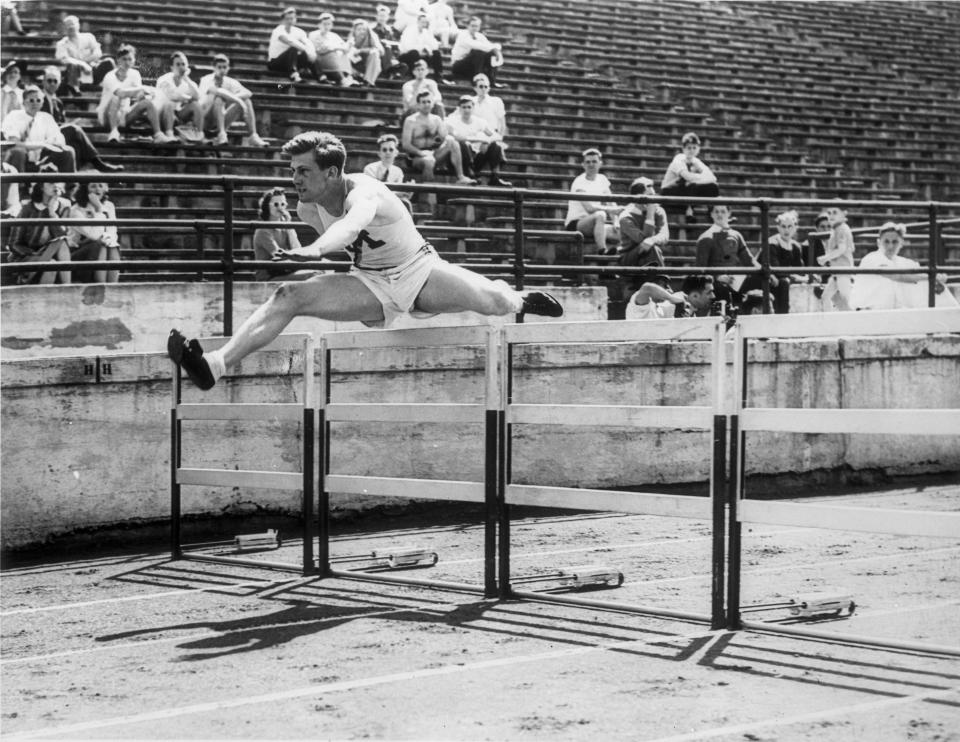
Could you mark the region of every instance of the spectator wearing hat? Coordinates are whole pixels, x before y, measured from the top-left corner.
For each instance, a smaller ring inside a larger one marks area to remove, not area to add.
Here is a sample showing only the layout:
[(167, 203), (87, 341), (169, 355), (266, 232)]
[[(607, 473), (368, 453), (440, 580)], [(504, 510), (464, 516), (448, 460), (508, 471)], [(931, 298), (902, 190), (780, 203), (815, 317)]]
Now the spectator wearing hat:
[(425, 60), (432, 70), (435, 80), (442, 84), (449, 84), (443, 78), (443, 61), (438, 42), (429, 29), (429, 19), (424, 11), (417, 17), (416, 22), (408, 25), (400, 36), (398, 59), (412, 69), (414, 64), (421, 59)]
[(377, 35), (366, 21), (362, 19), (355, 19), (352, 26), (351, 32), (346, 41), (346, 54), (352, 65), (355, 72), (362, 76), (363, 82), (370, 86), (374, 86), (382, 71), (385, 50)]
[(74, 15), (67, 15), (62, 22), (65, 36), (56, 42), (55, 57), (64, 69), (63, 86), (59, 92), (61, 96), (80, 95), (80, 84), (88, 84), (99, 85), (109, 71), (117, 66), (112, 58), (104, 56), (100, 44), (92, 33), (80, 32), (80, 19)]
[(324, 76), (333, 83), (346, 87), (354, 86), (359, 84), (353, 79), (351, 62), (347, 54), (347, 45), (343, 38), (332, 30), (335, 19), (333, 15), (325, 12), (319, 16), (317, 28), (309, 34), (308, 38), (316, 53), (315, 72), (318, 78)]
[(455, 78), (471, 80), (478, 74), (484, 73), (494, 88), (505, 87), (496, 81), (496, 72), (503, 62), (501, 44), (492, 42), (481, 32), (482, 20), (477, 16), (470, 16), (466, 29), (459, 32), (451, 52), (451, 70)]
[(4, 141), (12, 144), (4, 159), (19, 172), (38, 171), (48, 162), (61, 172), (74, 172), (76, 168), (76, 155), (74, 149), (67, 145), (59, 126), (50, 114), (42, 112), (43, 94), (37, 86), (29, 85), (24, 89), (23, 100), (23, 108), (10, 112), (3, 121), (1, 127)]
[[(701, 143), (697, 134), (691, 132), (683, 135), (681, 142), (682, 151), (674, 157), (662, 179), (660, 191), (662, 196), (718, 197), (719, 191), (716, 176), (699, 157)], [(681, 204), (670, 209), (693, 216), (693, 205)]]
[(316, 52), (305, 31), (295, 25), (297, 18), (297, 10), (292, 7), (286, 7), (281, 14), (281, 23), (273, 29), (269, 39), (267, 57), (267, 70), (289, 78), (293, 83), (302, 82), (301, 70), (313, 70), (317, 57)]
[(446, 118), (447, 129), (459, 143), (465, 173), (477, 178), (482, 169), (489, 168), (490, 172), (489, 185), (493, 187), (512, 187), (512, 183), (502, 179), (500, 173), (503, 157), (500, 145), (502, 137), (497, 133), (481, 118), (474, 115), (475, 101), (472, 95), (464, 95), (459, 98), (457, 109)]
[(43, 100), (40, 111), (50, 114), (59, 127), (66, 144), (73, 148), (76, 156), (76, 164), (79, 170), (90, 166), (102, 172), (118, 172), (124, 169), (122, 165), (116, 165), (105, 162), (84, 130), (76, 123), (67, 123), (65, 114), (64, 105), (57, 92), (61, 85), (61, 72), (59, 68), (51, 65), (44, 68), (43, 81)]
[(268, 143), (261, 138), (257, 131), (256, 117), (252, 99), (252, 92), (235, 79), (228, 76), (230, 61), (226, 55), (218, 53), (212, 59), (213, 72), (201, 78), (198, 85), (204, 132), (215, 132), (213, 142), (216, 146), (227, 143), (227, 128), (236, 120), (242, 116), (247, 126), (248, 132), (247, 146), (265, 147)]

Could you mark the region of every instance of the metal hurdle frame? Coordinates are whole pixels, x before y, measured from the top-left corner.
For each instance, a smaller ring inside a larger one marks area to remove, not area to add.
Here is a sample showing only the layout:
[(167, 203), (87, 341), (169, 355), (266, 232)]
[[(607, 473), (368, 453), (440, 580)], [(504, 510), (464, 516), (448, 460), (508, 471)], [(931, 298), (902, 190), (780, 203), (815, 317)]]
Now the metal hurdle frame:
[(917, 335), (960, 332), (960, 308), (833, 313), (828, 323), (823, 314), (755, 315), (740, 317), (735, 330), (734, 397), (730, 430), (731, 489), (729, 503), (728, 628), (754, 630), (888, 648), (960, 656), (960, 648), (915, 642), (876, 639), (868, 636), (839, 634), (741, 619), (740, 611), (741, 557), (741, 525), (747, 523), (806, 527), (834, 529), (902, 535), (960, 538), (960, 512), (922, 511), (750, 500), (745, 497), (745, 435), (747, 431), (771, 431), (801, 433), (852, 433), (914, 435), (955, 435), (960, 443), (960, 409), (812, 409), (747, 407), (749, 340), (852, 336)]
[[(501, 355), (498, 327), (490, 325), (334, 332), (321, 337), (321, 390), (319, 410), (320, 465), (318, 570), (322, 576), (399, 584), (482, 594), (489, 598), (496, 597), (496, 551), (498, 455), (497, 434), (498, 406), (500, 398), (498, 369)], [(389, 496), (481, 503), (485, 504), (483, 585), (336, 569), (331, 566), (329, 535), (330, 491), (338, 493)], [(332, 473), (330, 457), (331, 427), (332, 422), (369, 422), (472, 423), (484, 425), (484, 481), (467, 481), (345, 475)], [(453, 347), (457, 346), (481, 346), (485, 348), (484, 399), (482, 403), (336, 403), (331, 400), (332, 351), (408, 347)]]
[[(313, 504), (315, 489), (315, 458), (314, 355), (315, 343), (310, 333), (282, 334), (260, 351), (299, 350), (303, 353), (302, 403), (183, 403), (182, 398), (182, 369), (174, 363), (171, 409), (171, 558), (297, 572), (307, 576), (314, 573), (313, 541), (315, 533), (313, 521)], [(266, 488), (302, 491), (302, 563), (298, 565), (283, 562), (199, 553), (181, 543), (181, 485), (194, 485)], [(182, 466), (182, 423), (187, 420), (298, 421), (302, 423), (302, 472), (286, 472), (190, 468)], [(230, 337), (203, 338), (202, 345), (209, 350), (222, 347)]]
[[(724, 627), (725, 494), (723, 484), (726, 471), (726, 417), (723, 398), (725, 325), (721, 317), (603, 322), (536, 323), (508, 325), (503, 328), (502, 409), (501, 422), (500, 542), (499, 559), (500, 595), (502, 599), (522, 599), (661, 616), (711, 625), (712, 629)], [(709, 612), (698, 613), (513, 589), (510, 580), (510, 505), (538, 506), (704, 519), (712, 523), (712, 580)], [(624, 491), (521, 485), (512, 483), (512, 426), (522, 423), (553, 425), (633, 426), (651, 428), (678, 428), (711, 431), (713, 442), (708, 498)], [(658, 342), (681, 341), (710, 341), (712, 401), (710, 406), (681, 406), (514, 404), (513, 397), (514, 347), (520, 344), (619, 342), (629, 341)]]

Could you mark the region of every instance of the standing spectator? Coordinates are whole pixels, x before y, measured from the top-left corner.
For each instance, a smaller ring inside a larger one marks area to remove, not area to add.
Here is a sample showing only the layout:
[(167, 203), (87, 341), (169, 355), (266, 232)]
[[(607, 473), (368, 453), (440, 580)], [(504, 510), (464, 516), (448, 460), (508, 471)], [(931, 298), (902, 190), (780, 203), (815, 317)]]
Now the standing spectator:
[[(827, 220), (831, 231), (825, 247), (825, 253), (816, 259), (821, 266), (828, 265), (835, 267), (853, 267), (855, 246), (853, 233), (846, 221), (846, 213), (838, 206), (832, 206), (826, 209)], [(842, 311), (849, 311), (852, 280), (850, 275), (831, 275), (825, 286), (821, 297), (826, 311), (833, 305)]]
[(23, 108), (23, 90), (20, 84), (25, 68), (22, 62), (16, 60), (12, 60), (4, 66), (2, 73), (2, 87), (0, 87), (0, 123), (6, 118), (9, 112)]
[[(260, 227), (255, 230), (253, 239), (254, 259), (260, 261), (272, 260), (279, 250), (287, 251), (301, 248), (298, 236), (293, 228), (275, 227)], [(263, 192), (259, 202), (259, 217), (261, 221), (280, 222), (292, 222), (283, 188), (276, 187)], [(277, 268), (258, 269), (253, 277), (258, 281), (281, 280), (300, 280), (315, 275), (315, 271), (289, 271), (288, 269), (276, 267)]]
[(389, 77), (394, 77), (402, 74), (404, 69), (397, 59), (400, 33), (390, 22), (390, 7), (380, 3), (376, 7), (376, 21), (372, 29), (379, 39), (384, 49), (382, 61), (383, 74)]
[(50, 114), (42, 112), (43, 95), (39, 88), (29, 84), (24, 90), (23, 101), (23, 108), (10, 112), (0, 126), (4, 140), (12, 144), (4, 159), (19, 172), (37, 171), (48, 162), (61, 172), (74, 172), (76, 168), (76, 155), (73, 148), (67, 145), (59, 126)]
[(153, 101), (159, 117), (161, 128), (168, 138), (174, 138), (174, 123), (179, 122), (177, 133), (185, 142), (197, 142), (202, 138), (201, 127), (201, 111), (199, 103), (200, 94), (198, 86), (190, 77), (190, 70), (188, 60), (185, 54), (179, 51), (172, 54), (170, 59), (171, 71), (159, 77), (156, 82), (156, 94)]
[(104, 161), (84, 130), (76, 123), (67, 123), (63, 103), (57, 94), (61, 81), (60, 68), (53, 66), (49, 66), (44, 69), (43, 86), (43, 100), (40, 111), (50, 114), (59, 127), (66, 144), (74, 149), (77, 168), (82, 169), (91, 166), (102, 172), (118, 172), (124, 169), (122, 165), (113, 165)]
[[(920, 273), (904, 274), (863, 274), (857, 276), (852, 288), (851, 305), (858, 310), (882, 310), (912, 308), (923, 308), (928, 306), (926, 285), (927, 275)], [(921, 264), (913, 260), (899, 255), (907, 237), (907, 227), (903, 224), (888, 222), (882, 225), (877, 234), (877, 249), (860, 259), (859, 267), (873, 269), (886, 268), (919, 269)], [(946, 275), (939, 272), (936, 277), (937, 306), (956, 306), (957, 302), (950, 293), (945, 291)]]
[(152, 87), (144, 85), (139, 71), (134, 68), (136, 57), (135, 47), (123, 44), (118, 50), (116, 68), (107, 73), (103, 80), (101, 98), (97, 108), (98, 121), (109, 129), (108, 142), (120, 142), (119, 127), (131, 125), (141, 119), (146, 119), (152, 130), (154, 143), (163, 145), (177, 140), (173, 137), (169, 137), (161, 131), (158, 115), (152, 101), (155, 91)]
[(428, 66), (425, 60), (419, 59), (412, 66), (413, 78), (404, 83), (401, 90), (403, 105), (403, 112), (401, 116), (401, 122), (417, 110), (417, 100), (420, 92), (430, 92), (433, 103), (431, 112), (444, 119), (447, 114), (443, 105), (442, 96), (436, 81), (427, 77)]
[(367, 22), (362, 19), (356, 19), (353, 23), (351, 33), (347, 40), (346, 47), (346, 53), (352, 64), (355, 72), (361, 75), (365, 83), (370, 86), (374, 86), (382, 70), (382, 61), (385, 50), (378, 37)]
[(428, 0), (398, 0), (395, 18), (394, 26), (398, 32), (402, 33), (411, 25), (415, 26), (420, 15), (426, 13), (428, 6)]
[(469, 175), (476, 177), (484, 167), (489, 167), (490, 172), (489, 185), (493, 187), (512, 187), (512, 183), (502, 179), (500, 175), (500, 170), (503, 160), (500, 144), (502, 137), (491, 129), (482, 118), (474, 116), (475, 101), (471, 95), (464, 95), (459, 99), (458, 108), (445, 119), (449, 131), (460, 144), (465, 173), (469, 171)]
[(247, 146), (266, 147), (268, 143), (260, 137), (257, 131), (256, 118), (252, 100), (252, 93), (238, 81), (227, 74), (230, 69), (230, 60), (225, 54), (215, 54), (212, 60), (213, 72), (201, 78), (198, 87), (202, 126), (203, 131), (215, 131), (213, 141), (215, 145), (227, 144), (227, 128), (242, 115), (248, 129)]
[(482, 20), (477, 16), (470, 16), (466, 29), (459, 32), (451, 52), (451, 70), (455, 78), (471, 80), (479, 73), (485, 74), (494, 88), (500, 88), (505, 86), (496, 82), (496, 71), (503, 63), (501, 44), (492, 42), (481, 32)]
[(272, 30), (269, 40), (267, 58), (267, 70), (287, 77), (296, 84), (302, 81), (300, 70), (308, 69), (312, 71), (317, 58), (316, 52), (305, 31), (295, 25), (297, 18), (296, 8), (288, 7), (281, 12), (281, 23)]
[[(621, 211), (618, 221), (619, 225), (620, 245), (617, 249), (620, 266), (631, 266), (664, 265), (663, 249), (667, 246), (669, 239), (669, 229), (666, 212), (661, 205), (652, 202), (647, 204), (630, 203)], [(640, 176), (632, 182), (629, 191), (630, 195), (655, 196), (654, 182), (649, 178)], [(627, 276), (627, 284), (632, 290), (636, 290), (638, 277)]]
[(92, 33), (80, 32), (80, 21), (76, 15), (67, 15), (62, 22), (65, 36), (56, 43), (55, 58), (64, 67), (64, 82), (59, 94), (63, 96), (80, 96), (80, 84), (100, 85), (106, 74), (116, 67), (114, 60), (103, 56), (101, 46)]
[[(403, 183), (405, 179), (403, 171), (394, 163), (399, 152), (399, 142), (396, 136), (392, 134), (383, 134), (377, 141), (379, 161), (370, 163), (364, 167), (363, 173), (371, 177), (386, 183)], [(412, 212), (411, 193), (394, 191), (408, 209)]]
[(435, 0), (427, 7), (427, 14), (429, 19), (431, 31), (440, 43), (443, 49), (450, 49), (452, 40), (459, 32), (452, 7), (448, 4), (448, 0)]
[[(109, 188), (106, 183), (90, 182), (80, 184), (76, 193), (76, 201), (70, 212), (70, 219), (86, 219), (90, 221), (89, 225), (67, 227), (67, 240), (71, 248), (71, 258), (72, 262), (89, 261), (120, 262), (120, 247), (116, 225), (97, 224), (97, 222), (117, 219), (115, 208), (108, 196)], [(119, 271), (99, 269), (93, 272), (93, 281), (97, 283), (116, 283), (119, 279)], [(77, 282), (89, 282), (79, 270), (74, 276)]]
[[(474, 114), (483, 118), (492, 129), (503, 137), (508, 136), (508, 130), (505, 107), (502, 98), (490, 95), (490, 80), (486, 74), (478, 73), (472, 80), (475, 93), (476, 108)], [(502, 143), (502, 149), (506, 149), (506, 143)]]
[(414, 64), (421, 59), (426, 60), (431, 69), (437, 82), (443, 84), (449, 84), (443, 78), (443, 61), (438, 42), (429, 30), (429, 21), (425, 13), (417, 17), (416, 22), (407, 26), (401, 35), (399, 46), (399, 54), (398, 59), (412, 69)]
[(311, 32), (308, 37), (314, 48), (316, 54), (315, 71), (318, 78), (324, 75), (332, 82), (347, 87), (358, 85), (352, 76), (352, 66), (346, 52), (347, 48), (346, 41), (332, 30), (335, 19), (331, 13), (322, 13), (318, 20), (318, 28)]
[[(35, 183), (31, 191), (29, 202), (22, 207), (19, 219), (52, 219), (49, 224), (22, 226), (14, 222), (9, 245), (11, 262), (70, 262), (70, 253), (65, 228), (58, 222), (69, 217), (71, 205), (70, 201), (63, 197), (65, 184), (54, 182)], [(69, 270), (17, 274), (19, 284), (52, 284), (59, 278), (61, 284), (71, 284), (71, 275)]]
[[(661, 184), (661, 195), (667, 196), (716, 197), (720, 194), (716, 176), (704, 162), (698, 158), (701, 144), (698, 136), (691, 132), (683, 135), (681, 142), (682, 151), (674, 157), (668, 167)], [(681, 213), (686, 212), (686, 216), (693, 216), (694, 210), (692, 205), (681, 204), (670, 209)]]
[[(570, 200), (564, 222), (566, 230), (579, 232), (587, 238), (592, 239), (598, 253), (602, 254), (607, 251), (608, 232), (613, 235), (615, 231), (607, 221), (619, 213), (620, 208), (613, 204), (596, 201)], [(584, 172), (575, 178), (570, 189), (571, 193), (581, 193), (599, 196), (612, 195), (610, 182), (605, 175), (599, 172), (602, 164), (602, 155), (598, 149), (590, 148), (582, 152), (582, 167)]]
[[(722, 203), (711, 204), (710, 215), (714, 224), (701, 234), (696, 243), (696, 266), (701, 267), (709, 267), (734, 268), (739, 267), (752, 268), (757, 266), (741, 233), (729, 227), (731, 212), (727, 205)], [(717, 298), (737, 307), (741, 300), (739, 289), (744, 281), (744, 275), (727, 275), (716, 276), (715, 289)]]
[(445, 121), (431, 112), (433, 104), (431, 94), (425, 90), (418, 94), (417, 102), (418, 110), (404, 120), (402, 132), (402, 148), (411, 158), (412, 166), (423, 173), (423, 182), (433, 182), (437, 164), (443, 164), (448, 161), (454, 170), (458, 183), (474, 185), (476, 181), (465, 175), (459, 144), (453, 136), (449, 134)]

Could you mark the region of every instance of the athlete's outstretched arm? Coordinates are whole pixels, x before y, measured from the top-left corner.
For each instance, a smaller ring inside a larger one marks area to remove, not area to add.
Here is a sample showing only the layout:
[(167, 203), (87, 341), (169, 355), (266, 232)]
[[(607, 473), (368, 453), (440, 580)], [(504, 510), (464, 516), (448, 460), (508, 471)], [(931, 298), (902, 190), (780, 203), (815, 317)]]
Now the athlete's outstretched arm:
[(361, 187), (350, 192), (346, 199), (344, 217), (328, 227), (318, 239), (308, 245), (287, 251), (279, 250), (275, 255), (275, 259), (311, 260), (329, 253), (339, 251), (352, 244), (364, 228), (370, 224), (376, 214), (378, 202), (377, 194), (374, 190)]

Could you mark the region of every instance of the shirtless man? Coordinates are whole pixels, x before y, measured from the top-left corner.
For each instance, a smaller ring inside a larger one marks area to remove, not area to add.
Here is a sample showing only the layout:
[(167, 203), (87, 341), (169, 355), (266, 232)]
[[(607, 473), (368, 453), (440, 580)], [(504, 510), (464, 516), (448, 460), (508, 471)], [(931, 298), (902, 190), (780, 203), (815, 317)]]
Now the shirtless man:
[(319, 232), (319, 239), (302, 248), (278, 251), (274, 258), (307, 261), (344, 249), (353, 256), (354, 265), (348, 273), (326, 273), (301, 282), (284, 283), (252, 314), (223, 348), (205, 354), (196, 340), (188, 340), (177, 330), (172, 330), (168, 340), (168, 354), (200, 389), (211, 389), (228, 368), (275, 339), (296, 316), (308, 316), (337, 321), (360, 321), (370, 326), (387, 326), (397, 317), (406, 313), (421, 317), (469, 310), (492, 317), (521, 313), (558, 317), (564, 312), (557, 300), (545, 292), (516, 292), (503, 281), (494, 281), (442, 260), (419, 233), (408, 210), (384, 184), (363, 174), (344, 174), (346, 152), (340, 140), (328, 133), (312, 131), (298, 135), (282, 148), (283, 153), (291, 156), (292, 181), (299, 197), (298, 216)]
[(416, 112), (404, 119), (402, 134), (402, 148), (411, 158), (413, 168), (422, 171), (424, 182), (433, 181), (436, 164), (448, 159), (453, 167), (458, 183), (474, 185), (478, 182), (465, 175), (460, 148), (457, 141), (448, 131), (445, 122), (438, 116), (430, 112), (433, 106), (433, 95), (427, 90), (423, 90), (416, 96)]

